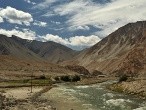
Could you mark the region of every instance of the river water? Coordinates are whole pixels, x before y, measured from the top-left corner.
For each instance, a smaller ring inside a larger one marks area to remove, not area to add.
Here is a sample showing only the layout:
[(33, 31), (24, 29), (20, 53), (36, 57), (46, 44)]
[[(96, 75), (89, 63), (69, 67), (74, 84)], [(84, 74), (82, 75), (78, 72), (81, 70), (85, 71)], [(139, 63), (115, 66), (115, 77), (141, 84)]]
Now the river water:
[(107, 83), (103, 83), (85, 86), (75, 86), (64, 84), (59, 85), (46, 93), (41, 97), (43, 97), (51, 100), (52, 105), (56, 107), (57, 109), (58, 110), (146, 110), (146, 101), (135, 97), (118, 93), (107, 90), (105, 86), (105, 85), (110, 82), (105, 82)]

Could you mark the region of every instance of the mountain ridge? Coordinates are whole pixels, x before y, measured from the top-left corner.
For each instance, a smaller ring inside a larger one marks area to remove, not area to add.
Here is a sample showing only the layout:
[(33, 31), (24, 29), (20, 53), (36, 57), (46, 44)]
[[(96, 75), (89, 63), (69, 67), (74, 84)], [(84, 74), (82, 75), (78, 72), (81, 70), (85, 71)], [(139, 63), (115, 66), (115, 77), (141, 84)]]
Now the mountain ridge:
[[(139, 21), (135, 23), (130, 23), (120, 28), (114, 32), (110, 34), (99, 42), (90, 48), (82, 52), (74, 58), (74, 62), (73, 60), (66, 62), (64, 62), (65, 65), (69, 63), (69, 64), (73, 64), (80, 65), (85, 67), (89, 70), (91, 71), (96, 70), (103, 72), (103, 73), (116, 75), (121, 74), (132, 74), (130, 75), (137, 74), (142, 74), (145, 69), (145, 65), (143, 64), (145, 60), (145, 51), (146, 51), (144, 47), (146, 46), (146, 21)], [(136, 64), (137, 66), (137, 61), (139, 65), (143, 65), (142, 68), (135, 66)], [(141, 56), (144, 60), (144, 61), (139, 57)], [(125, 65), (124, 67), (126, 61), (127, 68)]]
[[(40, 58), (37, 59), (42, 59), (47, 61), (51, 63), (58, 63), (62, 61), (67, 60), (71, 58), (77, 54), (78, 52), (67, 47), (63, 45), (56, 43), (52, 41), (46, 42), (44, 42), (33, 40), (22, 39), (14, 35), (11, 36), (13, 37), (8, 37), (4, 35), (3, 35), (0, 35), (1, 37), (0, 36), (1, 41), (2, 41), (0, 45), (1, 45), (0, 47), (4, 49), (8, 52), (9, 50), (9, 54), (14, 53), (15, 53), (16, 57), (19, 56), (20, 56), (22, 50), (24, 50), (24, 49), (30, 53)], [(7, 41), (7, 43), (3, 43), (3, 46), (2, 43), (3, 41), (5, 36), (8, 42), (9, 40), (9, 43), (15, 44), (17, 49), (17, 47), (22, 48), (24, 48), (16, 52), (13, 52), (15, 50), (14, 48), (12, 49), (7, 50), (8, 47), (9, 49), (8, 45), (4, 45), (8, 43)], [(19, 53), (17, 56), (16, 53)], [(3, 36), (3, 40), (2, 37), (2, 36)], [(10, 52), (11, 50), (12, 52)]]
[[(18, 49), (26, 48), (25, 51), (28, 50), (31, 54), (44, 60), (52, 63), (56, 63), (62, 65), (75, 65), (82, 66), (86, 68), (91, 72), (95, 70), (103, 72), (105, 74), (114, 75), (118, 76), (121, 74), (136, 75), (143, 74), (146, 69), (146, 57), (145, 59), (146, 51), (145, 47), (146, 45), (146, 21), (139, 21), (135, 23), (130, 23), (120, 28), (114, 32), (110, 34), (99, 42), (93, 46), (89, 48), (79, 52), (77, 52), (69, 48), (57, 43), (52, 42), (47, 42), (33, 41), (22, 39), (16, 36), (12, 36), (11, 38), (6, 38), (11, 40), (10, 44), (15, 44), (16, 42), (16, 47), (20, 47)], [(0, 49), (4, 50), (0, 52), (2, 55), (2, 52), (6, 54), (9, 54), (9, 49), (4, 47), (6, 45), (2, 44), (4, 45), (0, 45)]]

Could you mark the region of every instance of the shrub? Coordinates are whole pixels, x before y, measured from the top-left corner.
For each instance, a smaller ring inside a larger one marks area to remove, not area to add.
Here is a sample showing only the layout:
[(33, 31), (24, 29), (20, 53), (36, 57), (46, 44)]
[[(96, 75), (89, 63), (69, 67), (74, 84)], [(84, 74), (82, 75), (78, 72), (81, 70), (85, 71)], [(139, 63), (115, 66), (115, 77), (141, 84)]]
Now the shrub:
[(40, 75), (39, 79), (46, 79), (45, 75)]
[(122, 75), (119, 79), (119, 83), (125, 81), (129, 80), (128, 79), (128, 76), (124, 74), (125, 75)]
[(57, 81), (59, 81), (59, 77), (56, 76), (54, 79)]
[(69, 76), (61, 76), (61, 80), (66, 82), (70, 82), (71, 80)]
[(72, 81), (72, 82), (76, 82), (81, 80), (80, 76), (77, 75), (73, 76)]

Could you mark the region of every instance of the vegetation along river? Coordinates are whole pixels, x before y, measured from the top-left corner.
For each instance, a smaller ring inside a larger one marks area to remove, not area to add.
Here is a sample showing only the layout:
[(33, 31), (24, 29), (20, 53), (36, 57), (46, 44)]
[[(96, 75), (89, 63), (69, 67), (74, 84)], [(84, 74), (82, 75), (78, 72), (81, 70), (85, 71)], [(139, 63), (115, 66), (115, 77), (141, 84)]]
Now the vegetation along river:
[(76, 86), (64, 84), (58, 85), (59, 86), (52, 89), (46, 93), (42, 95), (42, 98), (46, 98), (51, 100), (52, 105), (59, 110), (146, 110), (146, 101), (132, 96), (127, 95), (114, 92), (107, 90), (105, 85), (112, 82), (107, 82), (103, 83), (91, 85), (81, 86)]

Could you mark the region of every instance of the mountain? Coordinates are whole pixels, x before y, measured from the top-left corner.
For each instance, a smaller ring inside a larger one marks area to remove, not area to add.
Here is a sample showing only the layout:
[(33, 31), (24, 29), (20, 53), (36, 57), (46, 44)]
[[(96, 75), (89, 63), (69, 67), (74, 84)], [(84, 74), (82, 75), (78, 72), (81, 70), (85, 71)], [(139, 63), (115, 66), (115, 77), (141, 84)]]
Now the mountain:
[(38, 41), (34, 40), (33, 41), (22, 39), (21, 39), (18, 37), (13, 35), (11, 38), (12, 39), (20, 44), (24, 46), (36, 54), (41, 58), (52, 63), (58, 63), (63, 61), (68, 60), (75, 56), (78, 52), (69, 48), (65, 46), (51, 41), (45, 42)]
[(146, 69), (146, 44), (146, 21), (139, 21), (135, 23), (130, 23), (120, 28), (106, 37), (96, 44), (90, 48), (83, 51), (72, 60), (68, 61), (69, 62), (64, 62), (65, 66), (67, 64), (73, 64), (80, 65), (85, 67), (91, 71), (96, 70), (100, 71), (106, 74), (120, 75), (122, 74), (135, 75), (144, 74), (144, 73)]
[(37, 55), (28, 49), (26, 48), (22, 45), (10, 38), (4, 35), (0, 35), (0, 42), (1, 40), (0, 45), (0, 55), (7, 55), (16, 56), (14, 57), (30, 60), (30, 59), (32, 60), (40, 61), (44, 60), (42, 59)]
[(63, 61), (68, 60), (75, 56), (78, 52), (69, 48), (65, 46), (51, 41), (47, 42), (43, 42), (34, 40), (31, 41), (31, 40), (22, 39), (18, 37), (13, 35), (12, 37), (8, 37), (4, 35), (0, 35), (0, 54), (5, 55), (12, 55), (21, 58), (27, 59), (44, 60), (53, 63), (58, 63)]
[[(52, 76), (52, 77), (56, 76), (65, 75), (70, 75), (79, 74), (64, 67), (60, 66), (56, 64), (50, 63), (51, 62), (47, 59), (46, 61), (45, 57), (42, 57), (39, 53), (35, 52), (36, 51), (28, 48), (33, 47), (33, 49), (39, 49), (40, 53), (48, 49), (47, 53), (52, 48), (51, 52), (52, 52), (52, 56), (54, 54), (54, 58), (56, 57), (55, 54), (53, 51), (58, 51), (56, 50), (52, 50), (58, 46), (61, 46), (57, 48), (60, 51), (63, 51), (63, 49), (69, 49), (65, 51), (68, 52), (72, 52), (74, 51), (66, 47), (56, 43), (51, 42), (45, 43), (37, 41), (35, 41), (25, 40), (15, 36), (9, 37), (8, 37), (4, 35), (0, 35), (0, 74), (0, 79), (18, 79), (29, 78), (32, 72), (34, 72), (36, 77), (41, 75), (45, 75), (49, 77)], [(56, 46), (56, 47), (53, 48), (53, 46)], [(63, 56), (59, 56), (60, 58)], [(68, 53), (67, 53), (68, 55), (70, 54)], [(48, 57), (50, 57), (49, 54)], [(48, 47), (50, 46), (51, 48)], [(46, 48), (45, 46), (46, 44)]]

